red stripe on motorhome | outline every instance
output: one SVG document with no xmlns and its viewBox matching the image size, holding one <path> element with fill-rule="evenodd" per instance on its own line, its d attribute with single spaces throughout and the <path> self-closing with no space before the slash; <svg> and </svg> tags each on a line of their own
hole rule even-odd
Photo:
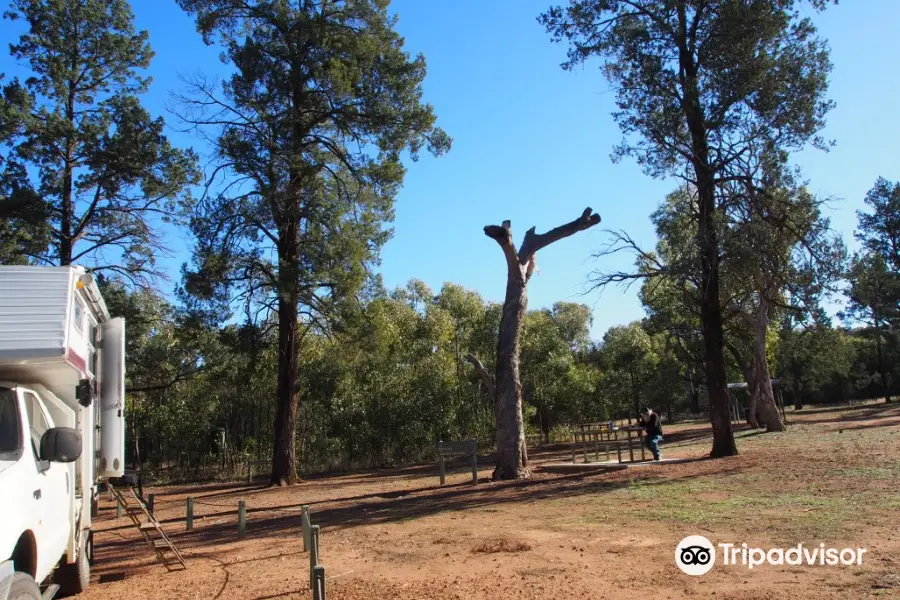
<svg viewBox="0 0 900 600">
<path fill-rule="evenodd" d="M 80 356 L 75 353 L 71 348 L 69 348 L 66 355 L 66 360 L 73 366 L 77 368 L 83 372 L 86 372 L 86 360 Z"/>
</svg>

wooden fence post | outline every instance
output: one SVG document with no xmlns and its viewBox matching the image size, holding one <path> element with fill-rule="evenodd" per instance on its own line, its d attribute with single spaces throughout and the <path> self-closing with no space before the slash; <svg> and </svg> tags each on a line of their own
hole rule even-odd
<svg viewBox="0 0 900 600">
<path fill-rule="evenodd" d="M 646 448 L 645 447 L 643 431 L 638 432 L 638 440 L 640 444 L 641 448 L 641 459 L 642 461 L 646 460 L 645 450 Z"/>
<path fill-rule="evenodd" d="M 473 438 L 472 443 L 472 467 L 473 483 L 476 484 L 478 483 L 477 452 L 477 440 Z"/>
<path fill-rule="evenodd" d="M 154 512 L 154 510 L 155 494 L 150 493 L 148 496 L 147 508 L 150 515 L 155 517 Z"/>
<path fill-rule="evenodd" d="M 310 588 L 315 590 L 315 567 L 318 566 L 318 548 L 320 525 L 313 525 L 311 528 L 310 562 Z"/>
<path fill-rule="evenodd" d="M 239 538 L 242 539 L 246 536 L 246 504 L 244 500 L 240 500 L 238 504 L 238 522 Z"/>
<path fill-rule="evenodd" d="M 440 485 L 445 485 L 445 464 L 443 452 L 443 442 L 439 440 L 437 448 L 439 467 Z"/>
<path fill-rule="evenodd" d="M 187 498 L 186 513 L 186 530 L 188 531 L 192 530 L 193 526 L 194 508 L 194 499 L 191 497 Z"/>
<path fill-rule="evenodd" d="M 315 583 L 313 590 L 313 600 L 325 600 L 326 597 L 325 592 L 325 567 L 322 565 L 318 565 L 313 568 L 313 579 Z"/>
<path fill-rule="evenodd" d="M 301 520 L 303 532 L 303 551 L 309 551 L 310 543 L 310 522 L 309 509 L 308 505 L 301 505 Z"/>
</svg>

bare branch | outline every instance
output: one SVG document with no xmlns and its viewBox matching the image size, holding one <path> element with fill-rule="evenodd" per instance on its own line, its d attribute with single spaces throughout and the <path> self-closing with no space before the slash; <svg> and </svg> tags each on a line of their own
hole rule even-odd
<svg viewBox="0 0 900 600">
<path fill-rule="evenodd" d="M 627 290 L 636 280 L 651 279 L 657 277 L 671 274 L 671 267 L 662 263 L 656 254 L 645 251 L 637 243 L 627 232 L 606 230 L 612 237 L 611 241 L 593 256 L 599 258 L 619 253 L 624 251 L 633 253 L 641 267 L 631 272 L 620 271 L 609 273 L 594 270 L 589 279 L 591 286 L 590 291 L 602 288 L 613 283 L 625 283 Z"/>
<path fill-rule="evenodd" d="M 528 230 L 518 253 L 518 259 L 521 265 L 526 265 L 539 250 L 555 242 L 601 223 L 600 214 L 594 213 L 589 206 L 583 212 L 581 216 L 570 222 L 555 228 L 543 234 L 536 234 L 534 226 Z"/>
<path fill-rule="evenodd" d="M 479 375 L 488 391 L 489 395 L 493 399 L 495 395 L 494 379 L 482 362 L 473 354 L 469 353 L 466 357 L 466 360 L 471 363 L 473 367 Z"/>
</svg>

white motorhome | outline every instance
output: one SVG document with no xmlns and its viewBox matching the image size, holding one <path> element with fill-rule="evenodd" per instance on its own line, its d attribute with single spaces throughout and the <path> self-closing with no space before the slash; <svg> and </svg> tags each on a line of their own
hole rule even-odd
<svg viewBox="0 0 900 600">
<path fill-rule="evenodd" d="M 0 599 L 28 600 L 81 593 L 89 582 L 89 559 L 92 548 L 91 519 L 98 492 L 98 482 L 124 474 L 124 360 L 125 344 L 124 319 L 111 318 L 93 277 L 81 267 L 0 266 L 0 513 Z M 15 573 L 4 579 L 3 572 Z"/>
</svg>

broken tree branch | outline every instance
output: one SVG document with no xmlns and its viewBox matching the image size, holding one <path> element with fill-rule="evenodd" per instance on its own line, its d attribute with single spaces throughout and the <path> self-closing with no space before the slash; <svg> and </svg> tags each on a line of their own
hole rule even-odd
<svg viewBox="0 0 900 600">
<path fill-rule="evenodd" d="M 511 229 L 511 222 L 507 220 L 500 226 L 494 225 L 484 226 L 485 235 L 497 241 L 504 253 L 510 274 L 518 276 L 520 270 L 518 258 L 513 241 Z"/>
<path fill-rule="evenodd" d="M 495 396 L 494 379 L 482 362 L 473 354 L 469 353 L 466 357 L 466 360 L 471 363 L 473 367 L 479 375 L 487 389 L 488 394 L 493 400 Z"/>
<path fill-rule="evenodd" d="M 555 242 L 601 223 L 600 214 L 594 213 L 589 206 L 583 212 L 580 217 L 570 222 L 555 228 L 543 234 L 535 234 L 535 226 L 528 230 L 518 253 L 519 264 L 525 265 L 530 261 L 533 255 L 543 248 Z"/>
<path fill-rule="evenodd" d="M 494 225 L 485 226 L 484 231 L 487 236 L 497 241 L 505 255 L 510 276 L 528 281 L 533 273 L 535 266 L 535 254 L 543 248 L 557 241 L 594 226 L 600 223 L 601 219 L 600 214 L 594 213 L 588 206 L 579 218 L 541 234 L 535 234 L 535 227 L 530 228 L 526 233 L 522 244 L 518 252 L 516 251 L 511 230 L 511 221 L 505 220 L 500 226 Z"/>
</svg>

